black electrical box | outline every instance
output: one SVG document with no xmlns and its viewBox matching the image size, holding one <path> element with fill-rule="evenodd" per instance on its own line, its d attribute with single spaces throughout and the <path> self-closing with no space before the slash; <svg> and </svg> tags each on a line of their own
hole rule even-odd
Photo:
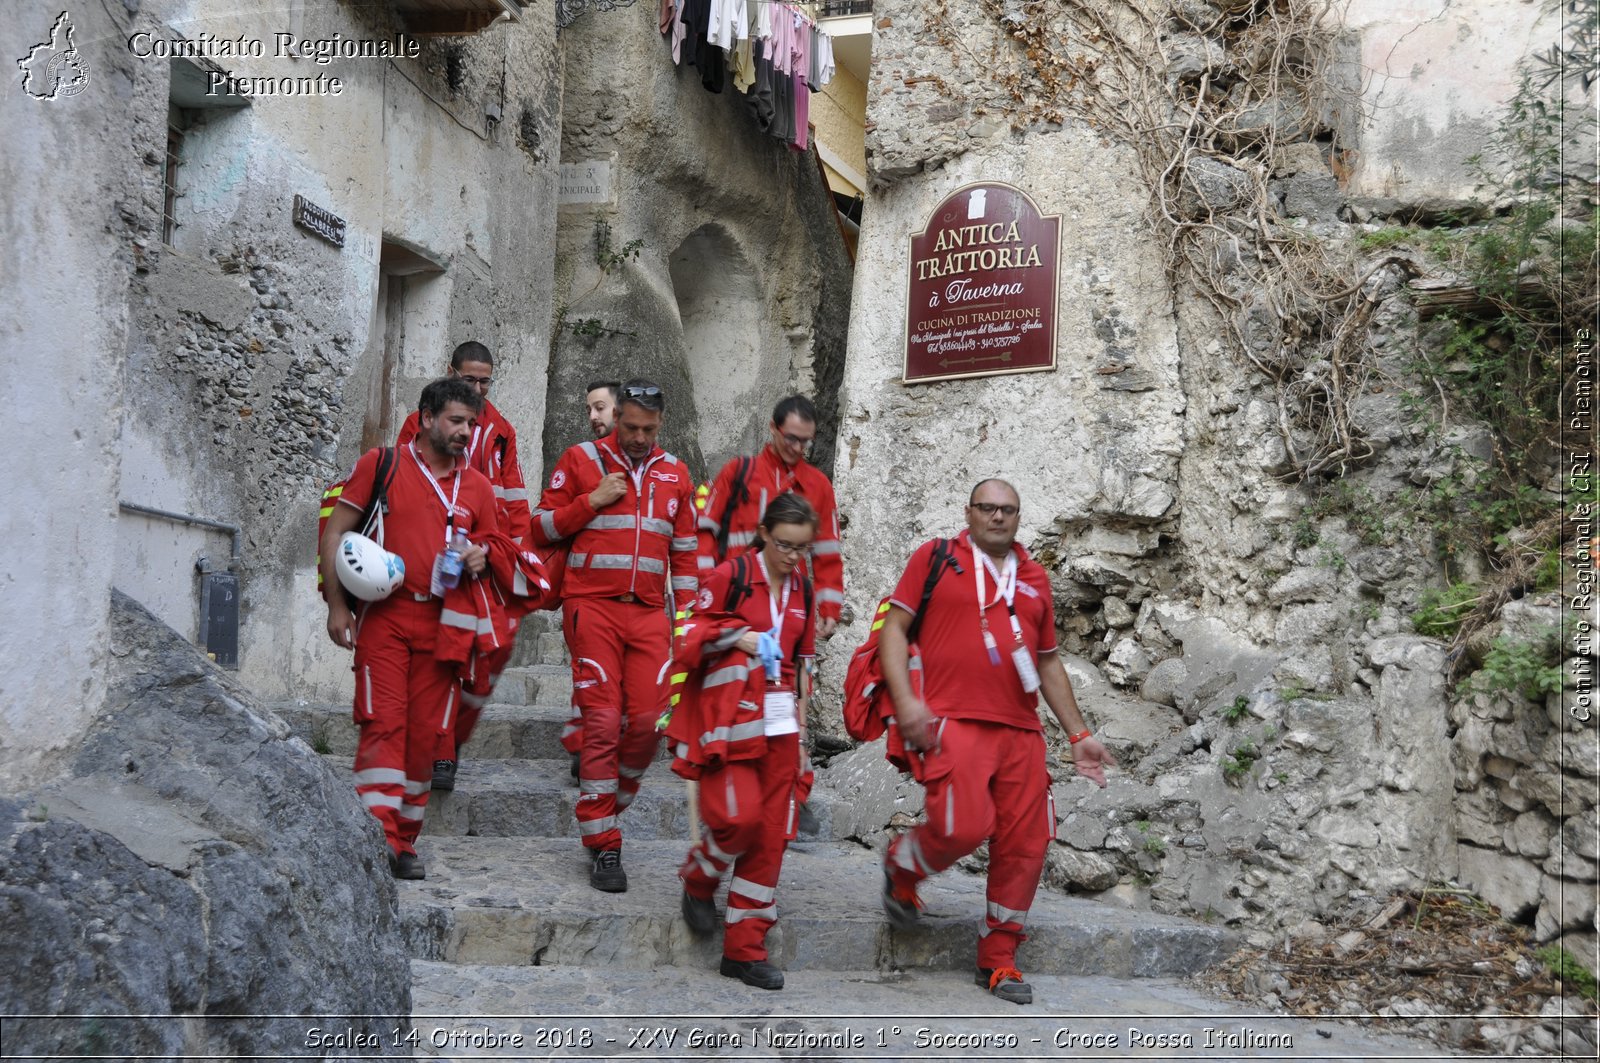
<svg viewBox="0 0 1600 1063">
<path fill-rule="evenodd" d="M 238 666 L 239 622 L 239 576 L 230 572 L 206 572 L 201 574 L 201 641 L 211 659 L 220 666 L 236 670 Z"/>
</svg>

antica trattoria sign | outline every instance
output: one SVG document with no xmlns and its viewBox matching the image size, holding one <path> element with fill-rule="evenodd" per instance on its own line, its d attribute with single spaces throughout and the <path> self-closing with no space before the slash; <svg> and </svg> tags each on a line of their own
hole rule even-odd
<svg viewBox="0 0 1600 1063">
<path fill-rule="evenodd" d="M 936 208 L 923 232 L 910 237 L 911 248 L 904 383 L 918 383 L 994 374 L 1049 370 L 1055 368 L 1055 320 L 1059 271 L 1060 215 L 1043 216 L 1023 190 L 1002 183 L 986 183 L 959 188 Z"/>
</svg>

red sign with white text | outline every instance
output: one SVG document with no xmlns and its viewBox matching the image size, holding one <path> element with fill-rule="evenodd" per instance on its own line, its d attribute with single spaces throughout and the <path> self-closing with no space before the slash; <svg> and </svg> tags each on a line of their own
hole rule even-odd
<svg viewBox="0 0 1600 1063">
<path fill-rule="evenodd" d="M 1059 275 L 1060 215 L 1043 216 L 1023 190 L 1002 183 L 983 183 L 958 189 L 937 206 L 923 232 L 911 237 L 906 351 L 902 381 L 909 384 L 996 374 L 1055 369 L 1055 321 Z"/>
</svg>

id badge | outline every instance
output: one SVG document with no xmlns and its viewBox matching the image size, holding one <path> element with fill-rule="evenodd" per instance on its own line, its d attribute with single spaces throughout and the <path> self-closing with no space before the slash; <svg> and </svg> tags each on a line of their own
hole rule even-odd
<svg viewBox="0 0 1600 1063">
<path fill-rule="evenodd" d="M 443 598 L 446 589 L 443 580 L 444 555 L 442 551 L 435 556 L 430 577 L 430 594 L 435 597 Z"/>
</svg>

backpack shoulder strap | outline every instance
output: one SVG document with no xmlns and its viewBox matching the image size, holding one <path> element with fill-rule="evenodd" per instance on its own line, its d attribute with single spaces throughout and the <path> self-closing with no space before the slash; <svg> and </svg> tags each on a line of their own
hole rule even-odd
<svg viewBox="0 0 1600 1063">
<path fill-rule="evenodd" d="M 907 642 L 915 641 L 926 609 L 936 585 L 946 568 L 954 568 L 960 571 L 961 567 L 955 557 L 952 539 L 937 539 L 930 563 L 929 571 L 924 583 L 917 611 L 907 631 Z"/>
<path fill-rule="evenodd" d="M 733 559 L 732 576 L 724 604 L 724 609 L 728 612 L 734 612 L 752 592 L 748 571 L 748 559 L 746 555 L 739 555 Z"/>
<path fill-rule="evenodd" d="M 719 527 L 716 535 L 717 557 L 726 558 L 728 541 L 731 531 L 731 517 L 740 505 L 749 498 L 748 478 L 753 463 L 751 458 L 745 456 L 737 459 L 733 483 L 729 485 L 728 495 L 719 519 Z"/>
</svg>

